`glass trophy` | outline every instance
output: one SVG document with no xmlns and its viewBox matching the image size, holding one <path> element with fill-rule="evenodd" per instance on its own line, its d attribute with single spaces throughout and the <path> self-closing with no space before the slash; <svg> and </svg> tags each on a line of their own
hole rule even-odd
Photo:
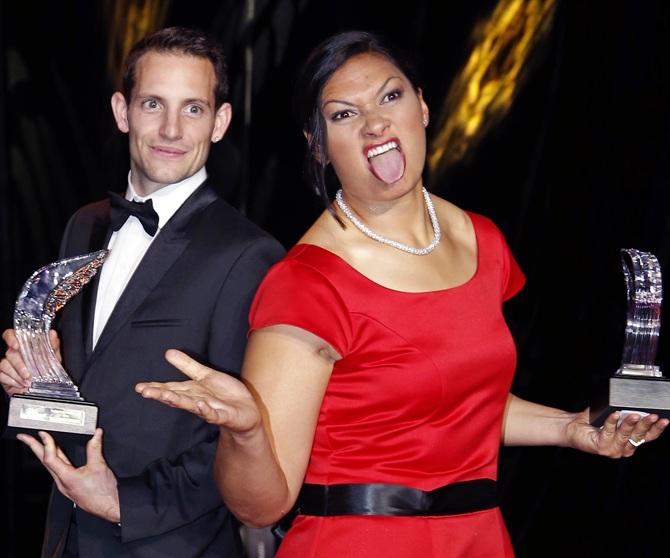
<svg viewBox="0 0 670 558">
<path fill-rule="evenodd" d="M 32 378 L 30 387 L 25 394 L 11 396 L 9 403 L 8 420 L 5 436 L 9 437 L 21 432 L 35 434 L 41 430 L 50 432 L 56 439 L 87 437 L 93 436 L 97 425 L 98 407 L 82 398 L 77 387 L 62 366 L 54 352 L 49 340 L 50 327 L 56 313 L 88 283 L 102 265 L 108 253 L 106 249 L 93 253 L 57 261 L 38 270 L 26 281 L 16 301 L 14 316 L 14 331 L 19 343 L 21 355 Z"/>
<path fill-rule="evenodd" d="M 664 377 L 659 367 L 655 363 L 661 323 L 662 283 L 659 262 L 653 254 L 639 251 L 635 249 L 622 249 L 622 260 L 628 303 L 622 364 L 615 374 L 609 380 L 607 399 L 605 403 L 591 408 L 591 422 L 596 426 L 601 426 L 608 414 L 618 410 L 624 414 L 633 412 L 643 415 L 653 413 L 663 417 L 670 417 L 670 379 Z"/>
</svg>

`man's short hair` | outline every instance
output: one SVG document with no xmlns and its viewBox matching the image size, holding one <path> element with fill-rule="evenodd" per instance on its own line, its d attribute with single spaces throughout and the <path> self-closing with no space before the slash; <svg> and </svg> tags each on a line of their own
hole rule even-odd
<svg viewBox="0 0 670 558">
<path fill-rule="evenodd" d="M 213 65 L 216 80 L 214 93 L 215 101 L 215 108 L 218 109 L 227 99 L 229 91 L 227 68 L 224 55 L 218 44 L 201 31 L 194 29 L 182 27 L 168 27 L 146 36 L 134 45 L 125 60 L 122 82 L 122 91 L 127 102 L 130 102 L 135 84 L 135 73 L 138 60 L 148 52 L 180 54 L 208 59 Z"/>
</svg>

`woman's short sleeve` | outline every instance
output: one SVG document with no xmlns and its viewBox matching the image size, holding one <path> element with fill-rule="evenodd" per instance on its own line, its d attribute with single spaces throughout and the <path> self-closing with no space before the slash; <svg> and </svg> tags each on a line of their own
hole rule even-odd
<svg viewBox="0 0 670 558">
<path fill-rule="evenodd" d="M 505 301 L 511 298 L 521 290 L 525 283 L 525 276 L 515 259 L 502 233 L 500 233 L 503 255 L 502 253 L 503 271 L 502 299 Z"/>
<path fill-rule="evenodd" d="M 281 324 L 294 326 L 310 332 L 329 343 L 341 356 L 345 356 L 351 344 L 352 330 L 349 312 L 342 298 L 335 287 L 322 272 L 311 266 L 293 259 L 287 258 L 275 265 L 263 280 L 252 303 L 249 316 L 250 332 L 268 326 Z"/>
</svg>

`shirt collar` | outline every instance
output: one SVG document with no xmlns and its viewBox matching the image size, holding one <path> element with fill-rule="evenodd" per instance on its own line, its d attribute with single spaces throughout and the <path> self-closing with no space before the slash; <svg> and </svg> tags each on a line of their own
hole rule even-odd
<svg viewBox="0 0 670 558">
<path fill-rule="evenodd" d="M 126 200 L 139 201 L 143 202 L 151 199 L 155 210 L 159 217 L 159 229 L 162 229 L 167 222 L 181 206 L 192 193 L 204 182 L 207 177 L 207 173 L 204 165 L 198 172 L 177 183 L 165 186 L 145 197 L 139 196 L 133 188 L 131 172 L 128 175 L 128 185 L 125 196 Z"/>
</svg>

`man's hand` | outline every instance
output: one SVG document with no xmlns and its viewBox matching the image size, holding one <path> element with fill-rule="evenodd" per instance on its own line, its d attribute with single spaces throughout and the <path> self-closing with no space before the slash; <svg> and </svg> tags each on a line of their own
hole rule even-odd
<svg viewBox="0 0 670 558">
<path fill-rule="evenodd" d="M 52 476 L 59 491 L 83 510 L 114 523 L 120 522 L 120 508 L 116 477 L 106 463 L 102 454 L 102 429 L 98 428 L 86 447 L 87 463 L 76 469 L 48 433 L 39 431 L 41 442 L 31 436 L 24 434 L 17 435 L 17 439 L 27 444 Z"/>
<path fill-rule="evenodd" d="M 7 350 L 4 357 L 0 362 L 0 384 L 7 394 L 11 396 L 18 394 L 25 393 L 31 385 L 31 376 L 27 369 L 20 352 L 19 343 L 13 329 L 8 329 L 3 332 L 2 337 L 7 346 Z M 60 341 L 56 332 L 52 329 L 49 333 L 50 343 L 59 361 L 61 361 L 60 346 Z"/>
</svg>

